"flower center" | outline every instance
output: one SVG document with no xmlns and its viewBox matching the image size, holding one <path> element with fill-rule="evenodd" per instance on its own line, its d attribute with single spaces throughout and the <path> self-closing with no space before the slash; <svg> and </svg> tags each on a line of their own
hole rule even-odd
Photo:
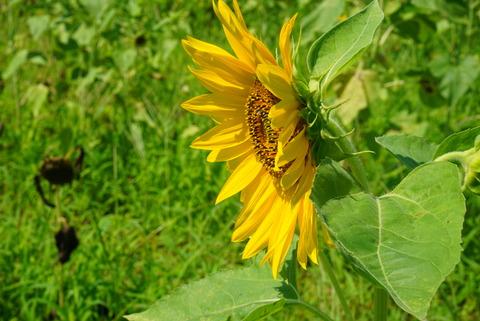
<svg viewBox="0 0 480 321">
<path fill-rule="evenodd" d="M 246 120 L 249 130 L 250 137 L 257 158 L 263 165 L 266 170 L 273 176 L 277 178 L 281 177 L 291 164 L 284 165 L 278 168 L 275 167 L 275 157 L 277 153 L 277 147 L 280 130 L 272 128 L 271 121 L 268 116 L 271 108 L 281 100 L 262 85 L 260 81 L 256 80 L 250 90 L 246 105 Z"/>
</svg>

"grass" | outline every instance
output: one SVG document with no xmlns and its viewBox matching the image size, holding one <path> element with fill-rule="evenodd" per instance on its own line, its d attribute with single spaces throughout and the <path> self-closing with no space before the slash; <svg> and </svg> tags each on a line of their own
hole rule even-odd
<svg viewBox="0 0 480 321">
<path fill-rule="evenodd" d="M 188 35 L 226 46 L 221 30 L 208 1 L 199 4 L 188 1 L 43 1 L 12 1 L 0 6 L 0 71 L 0 123 L 4 126 L 0 144 L 0 320 L 120 320 L 122 315 L 139 311 L 180 285 L 217 271 L 244 264 L 240 258 L 242 244 L 230 244 L 230 233 L 241 203 L 233 200 L 214 207 L 214 199 L 228 173 L 222 164 L 207 164 L 206 153 L 188 148 L 194 137 L 211 126 L 209 120 L 184 112 L 179 106 L 182 101 L 205 92 L 189 73 L 187 67 L 191 62 L 181 48 L 180 40 Z M 451 1 L 454 5 L 433 11 L 406 1 L 385 1 L 386 19 L 372 47 L 362 57 L 363 69 L 375 72 L 373 97 L 354 123 L 358 143 L 378 154 L 364 157 L 375 192 L 380 193 L 393 187 L 408 172 L 391 155 L 379 149 L 372 138 L 391 132 L 419 134 L 437 142 L 450 133 L 480 123 L 480 79 L 474 75 L 479 68 L 479 1 Z M 480 320 L 480 285 L 479 196 L 468 195 L 462 261 L 441 288 L 432 305 L 430 320 Z M 62 156 L 78 145 L 85 147 L 86 155 L 81 178 L 57 191 L 50 190 L 44 181 L 48 199 L 58 199 L 59 206 L 53 211 L 42 203 L 32 183 L 45 156 Z M 298 11 L 301 19 L 316 7 L 316 1 L 303 0 L 294 5 L 287 1 L 241 1 L 247 23 L 273 49 L 281 26 L 287 17 Z M 335 251 L 329 251 L 356 320 L 370 320 L 373 299 L 370 288 Z M 300 274 L 299 286 L 306 299 L 338 318 L 342 316 L 340 305 L 322 269 L 313 267 Z M 65 265 L 58 264 L 54 235 L 62 215 L 74 227 L 81 244 Z M 289 320 L 310 319 L 309 313 L 293 309 L 284 316 Z M 347 1 L 343 14 L 349 15 L 363 6 L 362 1 Z M 412 320 L 392 305 L 390 320 Z M 336 96 L 353 72 L 353 67 L 338 83 L 330 95 Z M 471 57 L 472 65 L 464 64 Z"/>
</svg>

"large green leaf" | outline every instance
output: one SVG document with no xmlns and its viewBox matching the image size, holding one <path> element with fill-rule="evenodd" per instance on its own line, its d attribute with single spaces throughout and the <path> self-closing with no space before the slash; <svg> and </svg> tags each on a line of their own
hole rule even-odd
<svg viewBox="0 0 480 321">
<path fill-rule="evenodd" d="M 389 136 L 383 136 L 375 138 L 376 142 L 388 150 L 406 165 L 412 168 L 432 160 L 437 146 L 434 144 L 421 137 L 406 135 L 393 135 Z"/>
<path fill-rule="evenodd" d="M 339 24 L 315 41 L 310 49 L 307 57 L 307 61 L 312 80 L 321 82 L 320 87 L 322 94 L 330 81 L 338 74 L 340 70 L 350 62 L 358 53 L 372 42 L 374 33 L 383 19 L 383 12 L 379 5 L 377 0 L 374 0 L 364 9 L 345 21 Z"/>
<path fill-rule="evenodd" d="M 343 169 L 337 162 L 329 159 L 325 159 L 317 166 L 315 178 L 312 190 L 311 197 L 318 209 L 325 204 L 330 199 L 343 197 L 349 193 L 354 186 L 354 181 L 350 174 Z"/>
<path fill-rule="evenodd" d="M 470 128 L 463 131 L 452 134 L 443 140 L 439 145 L 435 152 L 435 158 L 447 153 L 457 151 L 464 151 L 474 147 L 476 137 L 480 135 L 480 126 L 476 127 Z"/>
<path fill-rule="evenodd" d="M 391 192 L 378 198 L 366 193 L 355 194 L 339 200 L 331 200 L 322 208 L 321 212 L 332 235 L 340 247 L 372 278 L 385 288 L 400 307 L 417 318 L 424 319 L 433 296 L 440 285 L 459 261 L 461 250 L 461 232 L 465 210 L 465 201 L 461 190 L 457 167 L 453 164 L 446 162 L 436 162 L 417 167 Z"/>
<path fill-rule="evenodd" d="M 296 298 L 291 286 L 280 280 L 274 280 L 271 275 L 271 271 L 268 267 L 260 268 L 255 266 L 236 270 L 217 273 L 195 282 L 189 284 L 181 288 L 172 294 L 163 298 L 147 310 L 143 312 L 126 316 L 129 321 L 221 321 L 229 320 L 256 320 L 281 310 L 285 298 Z"/>
</svg>

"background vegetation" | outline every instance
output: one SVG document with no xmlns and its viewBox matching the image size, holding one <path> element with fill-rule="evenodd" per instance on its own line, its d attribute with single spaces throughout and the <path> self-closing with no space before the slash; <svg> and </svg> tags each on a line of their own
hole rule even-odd
<svg viewBox="0 0 480 321">
<path fill-rule="evenodd" d="M 186 99 L 205 92 L 188 72 L 189 59 L 181 47 L 180 40 L 188 34 L 226 47 L 222 31 L 209 2 L 179 1 L 11 0 L 0 5 L 0 320 L 120 320 L 122 315 L 143 310 L 158 298 L 187 281 L 198 279 L 210 273 L 246 263 L 240 260 L 242 244 L 230 244 L 230 234 L 240 203 L 233 200 L 214 207 L 214 199 L 228 173 L 222 164 L 206 164 L 206 152 L 189 149 L 189 145 L 196 135 L 210 127 L 210 120 L 184 112 L 178 105 Z M 360 145 L 378 153 L 364 157 L 375 192 L 380 193 L 392 188 L 409 170 L 375 144 L 374 137 L 393 132 L 416 134 L 437 142 L 449 134 L 480 123 L 480 0 L 385 0 L 383 4 L 386 16 L 373 45 L 336 85 L 329 97 L 349 97 L 352 107 L 363 107 L 352 125 Z M 468 194 L 468 210 L 464 227 L 464 250 L 461 262 L 435 297 L 430 314 L 430 320 L 480 320 L 480 198 Z M 303 40 L 307 43 L 336 23 L 366 4 L 358 0 L 317 2 L 312 0 L 276 1 L 240 0 L 249 28 L 274 49 L 281 26 L 287 17 L 299 12 L 303 27 Z M 84 146 L 86 154 L 81 178 L 56 192 L 47 188 L 47 198 L 56 200 L 60 206 L 52 210 L 43 204 L 34 187 L 33 180 L 45 156 L 64 156 L 78 145 Z M 370 320 L 372 305 L 371 289 L 343 260 L 336 251 L 328 251 L 346 290 L 356 320 Z M 306 299 L 341 319 L 340 308 L 331 286 L 319 267 L 314 266 L 299 275 L 299 285 Z M 54 237 L 61 215 L 75 228 L 80 244 L 67 263 L 60 265 Z M 293 310 L 277 319 L 299 320 L 312 318 L 308 313 Z M 392 306 L 390 320 L 409 320 L 408 316 Z"/>
</svg>

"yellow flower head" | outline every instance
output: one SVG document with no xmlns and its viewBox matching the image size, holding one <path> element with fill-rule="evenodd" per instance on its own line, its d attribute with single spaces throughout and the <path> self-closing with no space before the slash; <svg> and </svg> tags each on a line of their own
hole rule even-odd
<svg viewBox="0 0 480 321">
<path fill-rule="evenodd" d="M 214 45 L 191 38 L 183 40 L 184 47 L 198 67 L 190 70 L 211 93 L 196 97 L 183 103 L 182 107 L 192 112 L 212 117 L 217 125 L 191 143 L 193 148 L 210 150 L 207 160 L 213 162 L 226 161 L 232 173 L 217 197 L 217 203 L 240 192 L 243 208 L 237 219 L 232 237 L 234 243 L 248 239 L 242 258 L 254 257 L 261 249 L 268 249 L 262 261 L 270 262 L 274 277 L 278 275 L 292 241 L 297 225 L 299 233 L 297 260 L 304 269 L 309 259 L 317 264 L 317 243 L 315 209 L 309 198 L 315 171 L 309 143 L 306 137 L 306 126 L 299 113 L 302 106 L 292 85 L 292 56 L 290 38 L 296 15 L 282 26 L 279 44 L 283 68 L 279 65 L 267 47 L 248 31 L 236 0 L 233 3 L 233 12 L 223 1 L 213 2 L 214 10 L 221 23 L 234 55 Z"/>
</svg>

